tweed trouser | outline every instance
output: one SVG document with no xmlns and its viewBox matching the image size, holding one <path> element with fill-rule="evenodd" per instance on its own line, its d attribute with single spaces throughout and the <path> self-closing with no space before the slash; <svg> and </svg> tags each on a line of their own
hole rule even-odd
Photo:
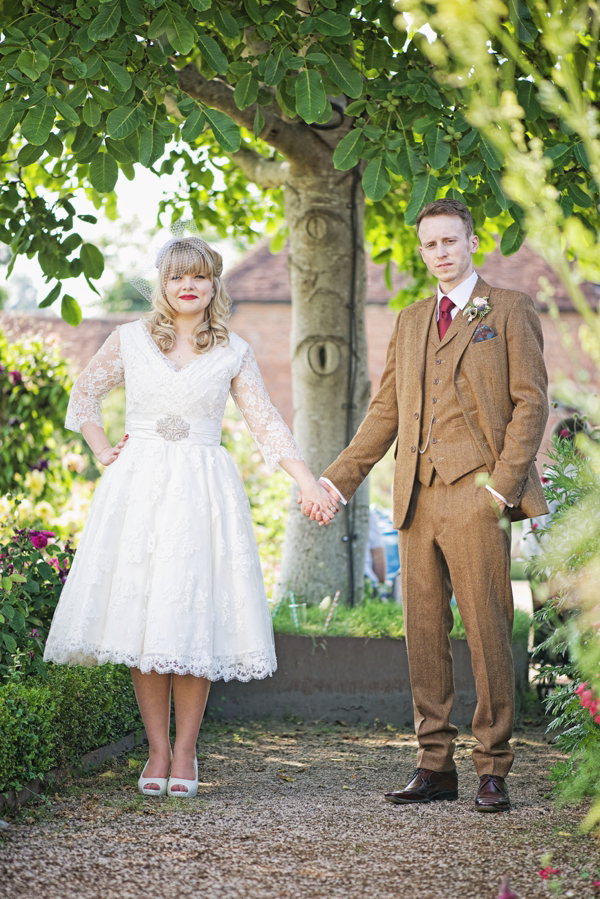
<svg viewBox="0 0 600 899">
<path fill-rule="evenodd" d="M 476 484 L 476 473 L 472 472 L 448 487 L 436 473 L 430 487 L 415 482 L 408 515 L 400 535 L 400 547 L 405 628 L 415 720 L 415 729 L 419 745 L 417 765 L 440 772 L 454 770 L 453 753 L 457 730 L 450 722 L 454 693 L 453 665 L 449 637 L 453 622 L 450 602 L 453 588 L 466 632 L 476 686 L 477 703 L 471 729 L 478 742 L 472 756 L 478 774 L 508 775 L 514 755 L 509 743 L 514 723 L 514 671 L 512 653 L 513 602 L 510 579 L 510 528 L 502 529 L 489 491 Z"/>
</svg>

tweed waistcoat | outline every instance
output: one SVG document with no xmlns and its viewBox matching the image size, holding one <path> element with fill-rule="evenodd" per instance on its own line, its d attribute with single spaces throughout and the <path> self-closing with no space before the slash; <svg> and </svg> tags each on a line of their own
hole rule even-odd
<svg viewBox="0 0 600 899">
<path fill-rule="evenodd" d="M 430 486 L 436 470 L 446 485 L 450 485 L 465 474 L 485 466 L 485 460 L 472 436 L 458 401 L 453 381 L 453 344 L 460 325 L 459 310 L 441 342 L 439 338 L 436 316 L 432 316 L 427 340 L 423 390 L 423 403 L 419 447 L 419 458 L 415 477 L 425 486 Z"/>
</svg>

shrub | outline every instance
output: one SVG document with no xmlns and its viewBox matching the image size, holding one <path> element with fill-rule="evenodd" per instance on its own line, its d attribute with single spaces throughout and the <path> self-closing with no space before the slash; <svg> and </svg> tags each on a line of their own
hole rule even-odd
<svg viewBox="0 0 600 899">
<path fill-rule="evenodd" d="M 68 543 L 63 547 L 52 541 L 55 535 L 51 532 L 26 529 L 17 529 L 10 540 L 0 543 L 0 624 L 2 629 L 0 641 L 0 683 L 16 673 L 25 675 L 34 674 L 45 677 L 46 669 L 43 660 L 44 645 L 61 590 L 71 563 L 73 551 Z"/>
<path fill-rule="evenodd" d="M 128 668 L 107 664 L 91 669 L 50 665 L 46 681 L 33 677 L 18 679 L 0 686 L 0 793 L 22 788 L 25 783 L 37 777 L 42 779 L 52 768 L 76 762 L 87 752 L 119 739 L 142 726 Z"/>
<path fill-rule="evenodd" d="M 59 351 L 52 343 L 41 338 L 27 338 L 9 343 L 0 332 L 0 447 L 1 464 L 0 469 L 0 496 L 16 488 L 16 474 L 22 479 L 31 471 L 36 470 L 42 472 L 48 468 L 49 441 L 57 431 L 62 432 L 69 396 L 70 380 L 66 361 L 60 357 Z"/>
</svg>

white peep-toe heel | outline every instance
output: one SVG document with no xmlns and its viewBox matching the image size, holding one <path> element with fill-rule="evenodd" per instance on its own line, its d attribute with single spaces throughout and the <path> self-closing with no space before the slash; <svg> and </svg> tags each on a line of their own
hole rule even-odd
<svg viewBox="0 0 600 899">
<path fill-rule="evenodd" d="M 179 798 L 193 798 L 197 795 L 198 787 L 198 768 L 197 757 L 194 761 L 195 767 L 195 780 L 188 780 L 180 778 L 169 777 L 168 782 L 167 792 L 169 796 Z M 173 791 L 174 786 L 182 786 L 187 788 L 187 792 L 180 790 Z"/>
<path fill-rule="evenodd" d="M 138 781 L 138 789 L 143 795 L 157 797 L 161 797 L 165 795 L 167 791 L 168 778 L 150 777 L 145 777 L 144 774 L 150 760 L 148 760 Z M 154 784 L 158 785 L 158 789 L 148 787 L 148 784 Z"/>
</svg>

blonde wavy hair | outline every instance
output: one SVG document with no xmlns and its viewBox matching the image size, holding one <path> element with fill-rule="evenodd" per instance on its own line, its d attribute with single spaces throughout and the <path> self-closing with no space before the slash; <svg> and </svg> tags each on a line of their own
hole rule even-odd
<svg viewBox="0 0 600 899">
<path fill-rule="evenodd" d="M 174 323 L 175 314 L 167 299 L 166 286 L 169 279 L 187 274 L 200 274 L 210 279 L 213 285 L 213 296 L 206 310 L 205 321 L 199 325 L 190 341 L 194 352 L 201 354 L 209 352 L 218 345 L 227 345 L 229 341 L 228 321 L 230 316 L 231 301 L 222 281 L 223 264 L 221 255 L 198 237 L 173 238 L 158 251 L 156 262 L 158 273 L 157 282 L 151 296 L 152 310 L 145 315 L 153 339 L 162 352 L 167 353 L 175 346 L 176 338 Z"/>
</svg>

